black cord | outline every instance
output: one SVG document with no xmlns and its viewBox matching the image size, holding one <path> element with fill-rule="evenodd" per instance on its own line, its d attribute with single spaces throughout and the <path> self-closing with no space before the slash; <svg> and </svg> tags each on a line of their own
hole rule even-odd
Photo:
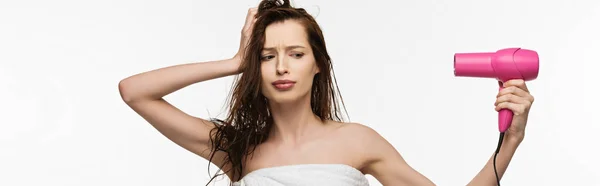
<svg viewBox="0 0 600 186">
<path fill-rule="evenodd" d="M 497 148 L 494 155 L 493 166 L 494 164 L 494 170 L 497 181 L 497 185 L 500 186 L 500 180 L 497 172 L 496 165 L 496 158 L 498 153 L 499 153 L 501 145 L 502 145 L 503 140 L 504 136 L 504 132 L 501 132 L 500 135 Z"/>
</svg>

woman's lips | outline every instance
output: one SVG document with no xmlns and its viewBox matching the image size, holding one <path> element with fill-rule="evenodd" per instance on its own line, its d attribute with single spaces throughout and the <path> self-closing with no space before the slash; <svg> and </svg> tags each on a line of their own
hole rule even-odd
<svg viewBox="0 0 600 186">
<path fill-rule="evenodd" d="M 290 80 L 279 80 L 272 83 L 275 88 L 279 90 L 287 90 L 292 88 L 295 84 L 295 82 Z"/>
</svg>

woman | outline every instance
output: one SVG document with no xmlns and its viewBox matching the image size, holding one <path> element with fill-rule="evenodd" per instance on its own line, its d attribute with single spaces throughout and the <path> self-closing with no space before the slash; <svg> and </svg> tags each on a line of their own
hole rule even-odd
<svg viewBox="0 0 600 186">
<path fill-rule="evenodd" d="M 313 18 L 303 10 L 291 7 L 288 1 L 263 0 L 258 7 L 249 9 L 243 30 L 239 51 L 231 59 L 178 65 L 134 75 L 119 82 L 119 90 L 124 101 L 134 110 L 165 136 L 182 147 L 214 163 L 237 185 L 369 185 L 364 174 L 370 174 L 384 185 L 434 185 L 434 183 L 409 166 L 391 144 L 369 127 L 356 123 L 345 123 L 340 119 L 332 66 L 320 28 Z M 191 84 L 242 73 L 234 87 L 229 107 L 230 111 L 226 120 L 196 118 L 186 114 L 165 101 L 162 97 Z M 512 110 L 515 114 L 511 128 L 506 133 L 496 164 L 499 177 L 504 173 L 517 147 L 523 139 L 529 109 L 534 101 L 523 81 L 515 80 L 504 83 L 506 88 L 499 92 L 496 102 L 496 110 L 505 108 Z M 491 158 L 478 175 L 473 178 L 469 185 L 496 185 L 496 179 Z"/>
</svg>

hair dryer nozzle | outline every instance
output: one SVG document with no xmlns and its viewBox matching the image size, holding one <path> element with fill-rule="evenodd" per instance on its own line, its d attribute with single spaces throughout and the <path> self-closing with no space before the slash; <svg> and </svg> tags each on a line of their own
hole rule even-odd
<svg viewBox="0 0 600 186">
<path fill-rule="evenodd" d="M 476 77 L 497 78 L 493 68 L 492 63 L 493 58 L 495 53 L 490 53 L 484 52 L 486 53 L 456 53 L 454 56 L 454 76 L 471 77 Z"/>
</svg>

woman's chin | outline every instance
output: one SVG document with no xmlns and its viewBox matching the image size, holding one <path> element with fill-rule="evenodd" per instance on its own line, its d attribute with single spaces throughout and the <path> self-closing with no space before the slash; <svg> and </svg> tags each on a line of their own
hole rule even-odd
<svg viewBox="0 0 600 186">
<path fill-rule="evenodd" d="M 299 100 L 299 96 L 295 94 L 288 94 L 292 92 L 287 92 L 283 93 L 275 93 L 275 94 L 270 96 L 269 101 L 270 102 L 278 104 L 285 104 L 297 102 Z"/>
<path fill-rule="evenodd" d="M 271 91 L 266 95 L 265 95 L 269 101 L 269 102 L 277 104 L 287 104 L 296 103 L 304 99 L 310 99 L 310 92 L 309 90 L 305 92 L 295 90 L 281 91 L 273 90 L 275 91 Z"/>
<path fill-rule="evenodd" d="M 271 101 L 270 102 L 276 103 L 278 104 L 282 104 L 293 103 L 297 101 L 298 99 L 296 97 L 288 96 L 274 96 L 274 98 L 269 100 Z"/>
</svg>

